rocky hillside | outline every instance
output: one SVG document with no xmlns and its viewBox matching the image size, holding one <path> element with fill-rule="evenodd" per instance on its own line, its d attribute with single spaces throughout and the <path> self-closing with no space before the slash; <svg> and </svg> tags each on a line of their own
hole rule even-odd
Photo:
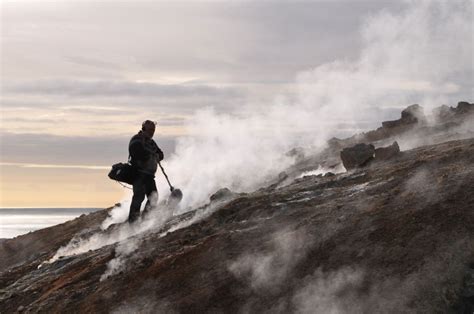
<svg viewBox="0 0 474 314">
<path fill-rule="evenodd" d="M 379 129 L 343 140 L 333 139 L 327 149 L 319 154 L 307 156 L 297 148 L 292 153 L 298 162 L 255 192 L 240 195 L 224 189 L 213 195 L 209 204 L 127 237 L 122 237 L 127 226 L 113 226 L 105 231 L 99 227 L 112 209 L 81 216 L 73 221 L 0 242 L 0 312 L 56 312 L 179 313 L 200 312 L 223 313 L 245 312 L 292 313 L 471 313 L 474 309 L 474 167 L 473 104 L 461 103 L 455 108 L 443 107 L 435 113 L 436 119 L 428 123 L 418 107 L 408 107 L 399 120 L 384 124 Z M 122 241 L 110 241 L 70 256 L 64 248 L 79 246 L 120 234 Z M 340 169 L 341 155 L 348 171 L 313 175 L 304 174 L 319 167 Z"/>
</svg>

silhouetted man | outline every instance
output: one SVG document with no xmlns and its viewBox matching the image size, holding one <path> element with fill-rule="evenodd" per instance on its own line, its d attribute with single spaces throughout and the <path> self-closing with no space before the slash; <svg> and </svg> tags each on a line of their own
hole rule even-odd
<svg viewBox="0 0 474 314">
<path fill-rule="evenodd" d="M 144 213 L 155 207 L 158 201 L 158 193 L 154 179 L 157 168 L 157 163 L 164 158 L 163 153 L 153 139 L 156 123 L 147 119 L 142 125 L 142 129 L 135 135 L 131 139 L 129 145 L 129 152 L 131 160 L 131 164 L 137 169 L 137 175 L 133 183 L 133 195 L 128 219 L 129 223 L 136 221 L 140 215 L 140 208 L 146 194 L 147 198 L 147 202 L 145 206 Z"/>
</svg>

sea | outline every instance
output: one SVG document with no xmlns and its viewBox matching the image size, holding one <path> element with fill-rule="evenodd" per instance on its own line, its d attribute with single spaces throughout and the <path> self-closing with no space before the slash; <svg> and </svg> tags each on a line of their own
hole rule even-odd
<svg viewBox="0 0 474 314">
<path fill-rule="evenodd" d="M 100 209 L 101 208 L 0 208 L 0 239 L 11 238 L 37 230 L 65 222 L 66 221 L 71 220 L 83 214 L 91 213 Z"/>
</svg>

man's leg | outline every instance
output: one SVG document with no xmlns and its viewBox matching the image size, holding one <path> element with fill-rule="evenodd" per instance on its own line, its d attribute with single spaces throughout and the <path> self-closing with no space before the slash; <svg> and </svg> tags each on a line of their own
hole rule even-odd
<svg viewBox="0 0 474 314">
<path fill-rule="evenodd" d="M 129 223 L 132 223 L 137 220 L 140 215 L 140 210 L 141 204 L 144 200 L 146 191 L 144 178 L 142 174 L 139 174 L 133 185 L 133 195 L 130 207 L 130 210 L 128 220 Z"/>
<path fill-rule="evenodd" d="M 156 207 L 158 202 L 158 194 L 154 177 L 151 176 L 147 178 L 146 183 L 146 188 L 147 202 L 144 209 L 144 215 L 148 214 L 148 213 Z"/>
</svg>

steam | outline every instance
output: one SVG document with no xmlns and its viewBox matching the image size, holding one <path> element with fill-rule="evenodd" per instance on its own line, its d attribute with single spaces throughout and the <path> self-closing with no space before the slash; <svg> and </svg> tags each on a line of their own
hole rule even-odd
<svg viewBox="0 0 474 314">
<path fill-rule="evenodd" d="M 429 136 L 413 136 L 413 134 L 403 134 L 395 137 L 390 141 L 396 140 L 400 144 L 400 148 L 402 151 L 412 149 L 420 146 L 437 144 L 451 140 L 457 140 L 470 138 L 474 137 L 474 115 L 470 115 L 459 125 L 455 127 L 452 127 L 448 130 L 443 130 L 435 133 Z M 431 116 L 426 117 L 431 120 L 432 125 L 437 122 L 433 120 Z"/>
<path fill-rule="evenodd" d="M 324 175 L 329 172 L 336 174 L 345 172 L 345 168 L 344 167 L 341 162 L 341 164 L 339 164 L 334 168 L 326 168 L 319 165 L 318 166 L 316 169 L 304 172 L 300 175 L 299 176 L 298 178 L 302 178 L 306 176 L 311 176 Z"/>
<path fill-rule="evenodd" d="M 427 108 L 445 103 L 454 103 L 467 95 L 472 97 L 472 1 L 405 1 L 405 10 L 395 13 L 384 11 L 367 18 L 360 31 L 363 48 L 355 60 L 337 60 L 298 74 L 295 81 L 297 95 L 275 95 L 275 103 L 259 106 L 251 103 L 233 113 L 218 113 L 212 107 L 197 111 L 187 125 L 188 136 L 178 139 L 175 155 L 166 157 L 163 164 L 173 185 L 183 191 L 184 197 L 180 207 L 172 210 L 161 207 L 137 226 L 123 225 L 110 232 L 99 232 L 85 239 L 75 239 L 65 247 L 60 248 L 52 260 L 67 255 L 78 254 L 129 239 L 137 235 L 160 230 L 173 215 L 189 211 L 208 202 L 209 196 L 220 188 L 227 187 L 236 192 L 251 192 L 294 163 L 296 158 L 284 153 L 295 147 L 303 147 L 311 152 L 321 149 L 330 137 L 350 134 L 380 123 L 394 107 L 399 109 L 416 102 Z M 276 243 L 278 255 L 259 254 L 243 257 L 229 267 L 233 272 L 251 277 L 255 287 L 268 285 L 268 274 L 279 268 L 284 274 L 286 265 L 292 262 L 295 235 Z M 117 247 L 117 257 L 108 266 L 106 277 L 122 268 L 123 258 L 139 244 L 133 240 L 131 244 L 120 243 Z M 102 224 L 103 230 L 114 223 L 123 222 L 128 214 L 128 204 L 112 211 L 111 217 Z M 208 206 L 195 219 L 177 223 L 171 230 L 176 230 L 205 217 L 219 206 Z M 466 86 L 454 84 L 451 79 L 456 76 L 466 78 Z M 157 179 L 160 192 L 169 191 L 165 180 Z M 161 192 L 164 200 L 169 196 Z"/>
<path fill-rule="evenodd" d="M 117 229 L 111 232 L 100 232 L 94 233 L 89 236 L 76 235 L 66 246 L 59 248 L 55 255 L 47 262 L 52 263 L 62 257 L 80 254 L 122 241 L 138 233 L 139 229 L 135 226 L 127 224 L 125 224 Z"/>
<path fill-rule="evenodd" d="M 388 278 L 384 276 L 376 269 L 366 269 L 346 267 L 324 273 L 321 269 L 316 270 L 312 275 L 305 278 L 294 294 L 290 302 L 296 313 L 401 313 L 423 311 L 433 313 L 437 312 L 444 313 L 451 311 L 450 305 L 457 297 L 456 290 L 464 274 L 465 267 L 464 262 L 471 251 L 472 243 L 468 238 L 453 242 L 448 241 L 432 255 L 426 258 L 425 264 L 422 268 L 403 277 L 403 280 L 394 276 Z"/>
<path fill-rule="evenodd" d="M 280 283 L 291 274 L 294 265 L 303 257 L 306 252 L 306 248 L 310 246 L 304 231 L 284 231 L 274 235 L 273 242 L 274 249 L 266 253 L 246 254 L 240 257 L 229 265 L 229 271 L 239 278 L 248 278 L 253 289 L 255 290 L 277 288 Z"/>
<path fill-rule="evenodd" d="M 114 275 L 125 269 L 126 265 L 126 260 L 130 254 L 134 252 L 138 247 L 139 244 L 138 239 L 135 238 L 130 240 L 121 242 L 117 246 L 115 250 L 116 255 L 114 259 L 110 260 L 107 266 L 106 272 L 101 276 L 100 281 L 106 279 L 110 276 Z"/>
<path fill-rule="evenodd" d="M 460 282 L 465 273 L 465 262 L 471 253 L 472 241 L 468 238 L 455 241 L 448 240 L 424 261 L 423 266 L 407 275 L 400 276 L 392 275 L 387 277 L 386 270 L 377 268 L 367 269 L 361 266 L 354 267 L 346 266 L 331 270 L 316 269 L 313 273 L 302 278 L 295 278 L 294 269 L 298 262 L 305 257 L 308 249 L 314 247 L 314 242 L 307 246 L 301 244 L 309 239 L 303 232 L 281 232 L 274 237 L 274 249 L 262 254 L 246 254 L 230 264 L 229 271 L 238 278 L 247 280 L 255 293 L 265 295 L 271 294 L 281 297 L 269 312 L 280 313 L 385 313 L 416 312 L 421 310 L 428 312 L 449 312 L 449 307 L 458 296 L 457 291 Z M 243 307 L 243 312 L 254 312 L 261 307 L 251 301 Z M 279 289 L 284 282 L 285 294 L 281 295 Z M 387 250 L 383 247 L 373 247 L 383 253 Z M 277 240 L 283 240 L 283 244 L 278 245 Z"/>
<path fill-rule="evenodd" d="M 109 262 L 107 273 L 107 277 L 115 272 L 114 269 L 120 269 L 125 256 L 132 252 L 139 244 L 134 237 L 137 236 L 142 237 L 151 232 L 162 229 L 173 214 L 173 210 L 161 204 L 161 206 L 151 211 L 149 215 L 137 224 L 122 223 L 127 221 L 129 206 L 119 206 L 114 208 L 109 217 L 101 224 L 102 230 L 85 236 L 79 234 L 72 239 L 67 245 L 60 248 L 56 253 L 47 263 L 51 263 L 57 260 L 61 257 L 80 254 L 119 242 L 119 244 L 116 249 L 117 257 Z M 118 224 L 113 227 L 109 228 L 112 224 Z M 128 243 L 130 240 L 133 245 Z"/>
<path fill-rule="evenodd" d="M 349 306 L 350 302 L 342 302 L 344 299 L 339 296 L 344 290 L 351 289 L 355 286 L 361 285 L 364 274 L 362 271 L 348 268 L 336 271 L 325 273 L 320 270 L 316 271 L 311 278 L 294 296 L 292 301 L 295 306 L 297 313 L 344 313 L 357 312 Z M 352 301 L 357 305 L 357 300 L 355 297 Z"/>
<path fill-rule="evenodd" d="M 108 262 L 106 272 L 102 275 L 101 281 L 121 271 L 126 267 L 127 257 L 139 247 L 142 238 L 150 233 L 161 231 L 160 236 L 164 236 L 170 232 L 186 227 L 196 222 L 206 218 L 219 208 L 234 198 L 228 197 L 217 201 L 213 202 L 195 211 L 191 218 L 172 221 L 174 208 L 167 207 L 163 201 L 146 216 L 141 219 L 138 224 L 128 224 L 127 220 L 129 209 L 129 203 L 125 202 L 120 206 L 114 207 L 109 215 L 101 225 L 101 231 L 86 235 L 77 234 L 66 246 L 59 248 L 55 255 L 45 263 L 52 263 L 62 257 L 80 254 L 106 246 L 116 244 L 115 252 L 117 256 Z"/>
<path fill-rule="evenodd" d="M 145 298 L 137 298 L 120 305 L 111 312 L 114 314 L 118 314 L 141 313 L 145 314 L 164 313 L 173 314 L 178 312 L 174 310 L 171 303 L 164 300 L 157 301 L 157 300 Z"/>
<path fill-rule="evenodd" d="M 422 168 L 413 174 L 407 181 L 404 187 L 402 196 L 405 199 L 409 197 L 409 196 L 423 203 L 435 203 L 441 199 L 442 191 L 439 183 L 436 179 L 432 172 Z"/>
<path fill-rule="evenodd" d="M 233 190 L 247 192 L 255 189 L 269 178 L 276 175 L 294 162 L 293 158 L 283 154 L 292 148 L 299 147 L 315 150 L 324 146 L 327 139 L 336 135 L 351 135 L 355 132 L 376 125 L 396 107 L 398 116 L 401 108 L 416 102 L 427 108 L 458 101 L 460 97 L 472 96 L 472 1 L 406 1 L 404 10 L 395 14 L 385 10 L 367 18 L 360 31 L 363 48 L 356 60 L 337 60 L 298 74 L 296 80 L 297 96 L 279 95 L 273 104 L 264 106 L 253 106 L 249 104 L 234 114 L 217 113 L 212 107 L 198 111 L 187 125 L 189 136 L 178 140 L 176 153 L 164 163 L 174 183 L 184 191 L 182 211 L 205 202 L 211 193 L 224 186 Z M 466 86 L 457 85 L 452 82 L 454 76 L 466 78 Z M 161 191 L 167 189 L 161 180 Z"/>
<path fill-rule="evenodd" d="M 149 231 L 159 230 L 169 222 L 172 217 L 172 211 L 164 205 L 160 208 L 157 208 L 151 217 L 143 221 L 136 229 L 131 232 L 126 233 L 130 230 L 126 224 L 119 227 L 122 233 L 127 237 L 120 240 L 116 239 L 117 245 L 115 249 L 115 257 L 108 262 L 106 272 L 101 276 L 100 281 L 104 280 L 126 269 L 128 258 L 139 246 L 142 238 Z M 171 222 L 169 228 L 164 231 L 160 234 L 160 238 L 171 232 L 184 228 L 211 215 L 214 211 L 231 199 L 227 199 L 219 202 L 212 203 L 198 211 L 189 219 L 175 222 Z M 110 219 L 114 219 L 114 215 L 111 215 Z M 87 246 L 87 244 L 82 244 L 81 247 Z M 116 217 L 122 216 L 117 214 Z"/>
<path fill-rule="evenodd" d="M 115 206 L 110 212 L 107 218 L 102 222 L 101 227 L 102 230 L 105 230 L 110 226 L 114 224 L 123 222 L 127 221 L 129 213 L 129 210 L 131 201 L 131 195 L 129 195 L 126 199 L 120 202 L 121 206 Z"/>
</svg>

